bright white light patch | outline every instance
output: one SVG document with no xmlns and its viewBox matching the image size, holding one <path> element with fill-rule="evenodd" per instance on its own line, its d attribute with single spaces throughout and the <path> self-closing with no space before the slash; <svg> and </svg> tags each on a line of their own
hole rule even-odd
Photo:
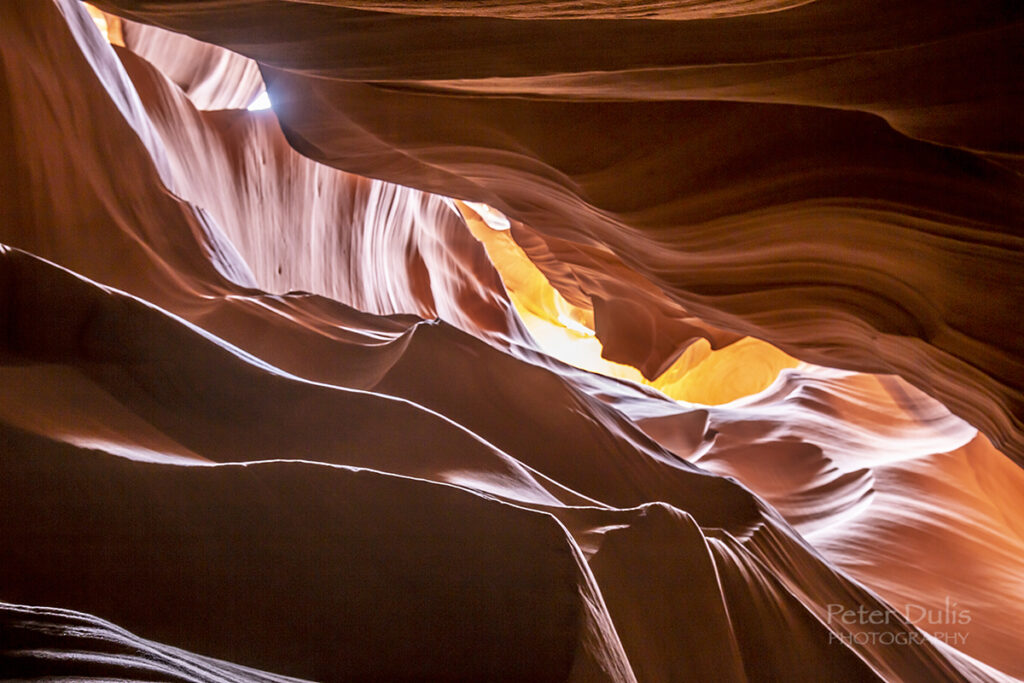
<svg viewBox="0 0 1024 683">
<path fill-rule="evenodd" d="M 469 207 L 478 214 L 485 223 L 491 228 L 498 231 L 506 231 L 510 229 L 510 223 L 507 217 L 499 211 L 483 203 L 464 201 L 465 205 Z"/>
<path fill-rule="evenodd" d="M 272 107 L 268 92 L 264 90 L 257 96 L 247 108 L 250 111 L 266 110 Z"/>
<path fill-rule="evenodd" d="M 594 336 L 595 332 L 582 324 L 576 321 L 567 315 L 563 314 L 558 314 L 558 322 L 568 329 L 585 336 Z"/>
</svg>

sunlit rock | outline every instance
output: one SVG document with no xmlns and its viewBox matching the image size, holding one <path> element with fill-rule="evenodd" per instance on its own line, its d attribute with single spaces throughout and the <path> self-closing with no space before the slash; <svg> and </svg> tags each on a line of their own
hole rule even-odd
<svg viewBox="0 0 1024 683">
<path fill-rule="evenodd" d="M 0 248 L 0 669 L 10 679 L 646 681 L 1012 681 L 1024 676 L 1019 650 L 1024 637 L 1020 375 L 1021 194 L 1016 55 L 1021 13 L 1005 3 L 709 2 L 267 2 L 18 0 L 0 4 L 3 103 Z"/>
</svg>

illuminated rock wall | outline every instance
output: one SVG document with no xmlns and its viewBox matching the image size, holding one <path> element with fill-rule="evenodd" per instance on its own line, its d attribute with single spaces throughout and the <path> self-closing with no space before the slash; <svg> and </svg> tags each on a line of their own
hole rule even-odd
<svg viewBox="0 0 1024 683">
<path fill-rule="evenodd" d="M 1024 472 L 1009 458 L 1020 455 L 1020 168 L 1013 47 L 1019 41 L 1020 11 L 1010 4 L 660 3 L 448 3 L 96 2 L 124 21 L 67 0 L 0 4 L 2 199 L 0 416 L 0 670 L 14 678 L 53 676 L 178 680 L 422 680 L 719 681 L 1010 680 L 1023 676 Z M 254 63 L 217 45 L 257 60 L 275 110 L 244 111 L 263 86 Z M 195 41 L 136 21 L 187 32 Z"/>
</svg>

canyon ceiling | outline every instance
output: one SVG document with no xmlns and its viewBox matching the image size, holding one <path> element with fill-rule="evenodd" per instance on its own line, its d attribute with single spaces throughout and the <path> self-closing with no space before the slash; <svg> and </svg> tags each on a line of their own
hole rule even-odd
<svg viewBox="0 0 1024 683">
<path fill-rule="evenodd" d="M 561 681 L 1010 681 L 1024 679 L 1024 10 L 1019 1 L 735 0 L 462 0 L 10 0 L 0 4 L 0 286 L 0 679 L 208 681 L 361 680 Z"/>
</svg>

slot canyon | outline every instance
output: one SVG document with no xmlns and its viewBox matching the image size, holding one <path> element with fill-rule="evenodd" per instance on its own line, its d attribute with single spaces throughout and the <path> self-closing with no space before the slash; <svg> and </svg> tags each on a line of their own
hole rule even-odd
<svg viewBox="0 0 1024 683">
<path fill-rule="evenodd" d="M 0 670 L 0 680 L 234 681 L 905 682 L 1024 681 L 1024 2 L 994 0 L 0 0 Z"/>
</svg>

